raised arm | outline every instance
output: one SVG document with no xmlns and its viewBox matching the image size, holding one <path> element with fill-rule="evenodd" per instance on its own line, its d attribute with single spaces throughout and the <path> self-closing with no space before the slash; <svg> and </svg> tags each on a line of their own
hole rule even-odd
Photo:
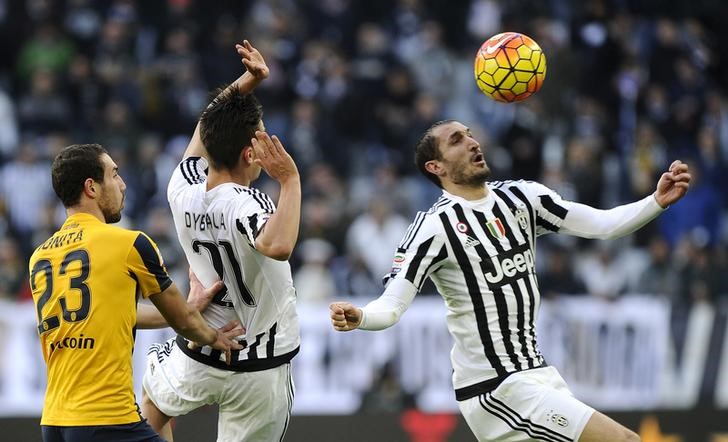
<svg viewBox="0 0 728 442">
<path fill-rule="evenodd" d="M 244 40 L 242 45 L 238 44 L 235 46 L 237 53 L 241 56 L 241 60 L 247 71 L 225 88 L 223 91 L 229 88 L 238 88 L 242 93 L 246 94 L 252 92 L 269 74 L 269 69 L 260 53 L 248 40 Z M 183 159 L 191 156 L 206 157 L 205 149 L 200 137 L 199 122 L 195 129 L 191 140 L 183 155 Z"/>
<path fill-rule="evenodd" d="M 301 186 L 299 173 L 295 163 L 276 136 L 270 137 L 267 133 L 258 131 L 251 141 L 255 154 L 255 163 L 264 169 L 269 176 L 279 182 L 281 187 L 278 204 L 276 211 L 265 223 L 255 241 L 255 247 L 260 253 L 277 260 L 287 260 L 290 256 L 296 243 L 299 229 L 301 208 Z"/>
<path fill-rule="evenodd" d="M 671 165 L 668 171 L 663 173 L 653 194 L 638 201 L 606 210 L 596 209 L 579 203 L 569 203 L 568 212 L 561 226 L 560 232 L 587 238 L 608 239 L 617 238 L 634 232 L 655 218 L 671 205 L 683 197 L 688 190 L 691 177 L 686 164 L 676 159 Z"/>
</svg>

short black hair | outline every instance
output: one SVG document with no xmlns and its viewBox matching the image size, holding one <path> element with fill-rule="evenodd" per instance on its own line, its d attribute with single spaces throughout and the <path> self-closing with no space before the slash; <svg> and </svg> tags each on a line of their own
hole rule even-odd
<svg viewBox="0 0 728 442">
<path fill-rule="evenodd" d="M 100 156 L 108 153 L 100 144 L 75 144 L 63 148 L 55 158 L 51 166 L 52 184 L 56 194 L 66 208 L 71 207 L 79 203 L 84 186 L 85 181 L 90 178 L 99 183 L 103 183 L 104 173 L 104 166 Z"/>
<path fill-rule="evenodd" d="M 432 132 L 435 128 L 448 123 L 454 122 L 456 120 L 442 120 L 434 123 L 427 129 L 415 147 L 415 163 L 417 167 L 424 176 L 442 189 L 442 184 L 438 176 L 433 174 L 426 170 L 425 165 L 428 161 L 443 159 L 439 149 L 437 140 Z"/>
<path fill-rule="evenodd" d="M 220 169 L 234 169 L 239 159 L 240 153 L 244 147 L 250 145 L 250 140 L 254 137 L 262 118 L 262 107 L 256 97 L 252 94 L 244 94 L 237 88 L 233 87 L 225 89 L 218 89 L 215 93 L 216 97 L 200 117 L 200 136 L 213 167 Z"/>
</svg>

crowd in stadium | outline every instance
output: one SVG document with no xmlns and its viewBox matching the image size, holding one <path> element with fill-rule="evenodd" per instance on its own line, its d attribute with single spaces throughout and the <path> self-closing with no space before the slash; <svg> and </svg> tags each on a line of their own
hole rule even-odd
<svg viewBox="0 0 728 442">
<path fill-rule="evenodd" d="M 688 162 L 694 179 L 689 194 L 656 221 L 627 240 L 616 242 L 583 241 L 554 235 L 540 242 L 539 279 L 543 295 L 576 294 L 615 298 L 626 293 L 650 293 L 686 303 L 717 300 L 728 292 L 726 244 L 728 237 L 728 63 L 728 30 L 724 24 L 728 16 L 715 13 L 711 2 L 692 2 L 691 15 L 656 16 L 650 1 L 589 0 L 584 2 L 471 0 L 444 2 L 421 0 L 278 0 L 270 1 L 0 0 L 0 291 L 0 299 L 28 301 L 27 261 L 35 246 L 58 226 L 65 215 L 51 188 L 49 165 L 57 150 L 71 143 L 102 143 L 117 162 L 128 187 L 122 225 L 143 229 L 158 243 L 174 280 L 184 281 L 188 267 L 175 238 L 165 188 L 212 90 L 237 78 L 243 68 L 233 46 L 245 37 L 261 50 L 272 74 L 255 92 L 263 105 L 267 131 L 280 137 L 300 167 L 303 184 L 303 212 L 299 244 L 292 262 L 300 302 L 327 301 L 342 295 L 374 297 L 382 291 L 380 277 L 391 268 L 391 254 L 417 210 L 426 210 L 438 193 L 415 169 L 411 155 L 417 139 L 433 121 L 451 117 L 467 123 L 482 145 L 494 179 L 538 180 L 568 199 L 606 208 L 651 194 L 659 176 L 675 158 Z M 520 105 L 501 105 L 478 92 L 472 74 L 473 55 L 484 39 L 505 29 L 527 33 L 542 46 L 549 62 L 544 89 Z M 275 196 L 274 183 L 263 178 L 256 183 Z"/>
</svg>

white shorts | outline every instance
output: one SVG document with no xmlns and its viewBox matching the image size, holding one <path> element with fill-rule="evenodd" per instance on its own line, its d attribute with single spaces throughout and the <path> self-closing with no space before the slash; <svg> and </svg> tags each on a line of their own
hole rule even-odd
<svg viewBox="0 0 728 442">
<path fill-rule="evenodd" d="M 467 423 L 479 441 L 515 442 L 532 440 L 558 442 L 577 441 L 593 413 L 594 409 L 574 398 L 563 379 L 554 367 L 544 367 L 515 373 L 506 378 L 498 387 L 491 392 L 459 402 L 460 409 Z"/>
<path fill-rule="evenodd" d="M 172 339 L 165 343 L 152 346 L 147 354 L 147 368 L 143 378 L 143 387 L 149 397 L 161 412 L 172 417 L 186 414 L 202 406 L 215 403 L 219 404 L 218 432 L 217 441 L 280 441 L 288 426 L 295 389 L 289 363 L 270 369 L 252 372 L 238 372 L 223 370 L 200 363 L 185 355 Z"/>
</svg>

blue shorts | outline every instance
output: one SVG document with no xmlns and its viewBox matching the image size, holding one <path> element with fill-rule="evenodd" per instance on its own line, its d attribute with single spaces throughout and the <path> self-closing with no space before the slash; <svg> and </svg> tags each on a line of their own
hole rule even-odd
<svg viewBox="0 0 728 442">
<path fill-rule="evenodd" d="M 78 426 L 53 426 L 41 425 L 43 442 L 166 442 L 151 427 L 146 420 L 141 420 L 140 422 L 118 425 Z"/>
</svg>

